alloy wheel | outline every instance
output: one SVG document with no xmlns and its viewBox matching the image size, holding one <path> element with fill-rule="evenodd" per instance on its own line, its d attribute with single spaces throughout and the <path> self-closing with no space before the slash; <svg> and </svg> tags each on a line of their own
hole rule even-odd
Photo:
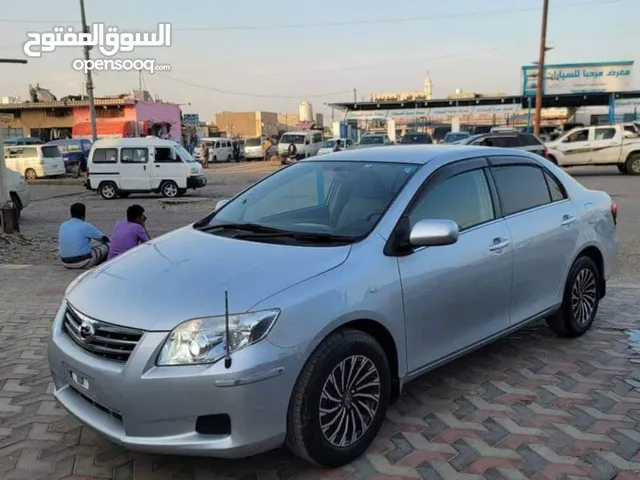
<svg viewBox="0 0 640 480">
<path fill-rule="evenodd" d="M 576 275 L 571 293 L 571 306 L 573 315 L 576 321 L 580 325 L 584 325 L 590 320 L 597 303 L 597 285 L 594 273 L 589 268 L 584 268 Z"/>
<path fill-rule="evenodd" d="M 371 359 L 361 355 L 352 355 L 341 361 L 332 371 L 326 380 L 321 393 L 319 415 L 320 425 L 324 439 L 333 446 L 342 448 L 351 446 L 364 436 L 374 419 L 380 403 L 381 386 L 380 373 Z"/>
<path fill-rule="evenodd" d="M 114 186 L 110 184 L 103 186 L 101 190 L 102 196 L 108 199 L 114 198 L 116 195 L 116 190 Z"/>
<path fill-rule="evenodd" d="M 166 197 L 173 197 L 177 196 L 178 192 L 178 187 L 171 183 L 168 183 L 164 185 L 163 191 Z"/>
<path fill-rule="evenodd" d="M 634 173 L 639 174 L 640 172 L 640 156 L 636 156 L 632 161 L 630 166 L 630 170 Z"/>
</svg>

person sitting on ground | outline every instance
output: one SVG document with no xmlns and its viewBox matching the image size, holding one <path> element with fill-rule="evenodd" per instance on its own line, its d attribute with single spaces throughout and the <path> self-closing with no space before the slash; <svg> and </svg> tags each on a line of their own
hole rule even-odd
<svg viewBox="0 0 640 480">
<path fill-rule="evenodd" d="M 145 226 L 146 218 L 143 207 L 137 204 L 129 206 L 126 213 L 127 217 L 126 221 L 121 220 L 116 222 L 111 239 L 111 245 L 108 257 L 109 261 L 142 243 L 149 241 L 150 239 Z"/>
<path fill-rule="evenodd" d="M 91 224 L 85 221 L 86 215 L 86 206 L 81 203 L 75 203 L 70 208 L 71 218 L 60 225 L 59 230 L 59 252 L 61 261 L 64 267 L 70 269 L 82 269 L 96 266 L 102 263 L 106 260 L 109 253 L 109 238 Z M 92 245 L 92 241 L 98 242 L 96 245 Z"/>
</svg>

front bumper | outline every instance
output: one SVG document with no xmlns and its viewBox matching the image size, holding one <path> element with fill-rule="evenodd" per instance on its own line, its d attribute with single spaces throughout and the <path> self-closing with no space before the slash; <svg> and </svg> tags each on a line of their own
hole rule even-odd
<svg viewBox="0 0 640 480">
<path fill-rule="evenodd" d="M 285 438 L 288 403 L 297 375 L 297 359 L 294 352 L 277 347 L 266 340 L 233 354 L 231 368 L 225 369 L 223 360 L 209 366 L 186 366 L 156 367 L 155 360 L 168 332 L 146 332 L 126 363 L 115 363 L 89 353 L 70 340 L 62 330 L 63 305 L 56 317 L 48 349 L 49 363 L 55 387 L 54 396 L 74 417 L 122 446 L 135 450 L 157 453 L 235 458 L 250 456 L 280 446 Z M 196 433 L 197 417 L 226 414 L 230 421 L 230 433 L 213 435 Z M 75 380 L 81 377 L 83 386 Z"/>
<path fill-rule="evenodd" d="M 187 188 L 190 189 L 194 189 L 201 188 L 205 186 L 206 186 L 207 181 L 206 176 L 202 175 L 197 175 L 199 176 L 193 176 L 187 177 Z"/>
</svg>

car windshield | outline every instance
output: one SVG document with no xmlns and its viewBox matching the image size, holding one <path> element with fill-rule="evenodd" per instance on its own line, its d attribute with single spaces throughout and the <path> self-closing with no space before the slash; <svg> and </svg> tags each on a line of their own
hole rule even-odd
<svg viewBox="0 0 640 480">
<path fill-rule="evenodd" d="M 194 226 L 215 233 L 216 226 L 226 227 L 235 225 L 255 228 L 272 229 L 291 233 L 345 237 L 353 239 L 362 238 L 369 234 L 400 191 L 419 167 L 418 165 L 399 163 L 368 162 L 306 161 L 287 167 L 268 177 L 233 199 L 219 210 Z M 250 240 L 273 240 L 267 233 Z"/>
<path fill-rule="evenodd" d="M 469 138 L 469 134 L 467 133 L 447 133 L 444 139 L 444 143 L 451 143 L 455 142 Z"/>
<path fill-rule="evenodd" d="M 336 140 L 328 140 L 326 141 L 325 141 L 322 147 L 323 148 L 332 148 L 335 146 Z"/>
<path fill-rule="evenodd" d="M 360 145 L 375 144 L 384 144 L 384 137 L 382 136 L 363 136 L 360 142 Z"/>
<path fill-rule="evenodd" d="M 406 144 L 426 144 L 431 143 L 431 139 L 429 135 L 421 134 L 406 134 L 402 139 L 401 143 Z"/>
<path fill-rule="evenodd" d="M 182 159 L 187 162 L 192 163 L 197 163 L 196 161 L 190 153 L 181 145 L 177 144 L 175 148 Z"/>
<path fill-rule="evenodd" d="M 41 147 L 43 157 L 46 158 L 52 158 L 61 157 L 61 153 L 57 146 L 45 146 Z"/>
<path fill-rule="evenodd" d="M 281 137 L 280 142 L 282 144 L 288 144 L 286 145 L 293 143 L 297 145 L 301 145 L 305 143 L 305 135 L 286 134 Z"/>
<path fill-rule="evenodd" d="M 261 142 L 262 143 L 260 138 L 251 138 L 247 140 L 246 141 L 245 146 L 250 147 L 252 147 L 261 146 Z"/>
</svg>

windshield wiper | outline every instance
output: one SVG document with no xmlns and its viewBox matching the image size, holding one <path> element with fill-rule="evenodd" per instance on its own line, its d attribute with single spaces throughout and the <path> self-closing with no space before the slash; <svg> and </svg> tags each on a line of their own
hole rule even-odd
<svg viewBox="0 0 640 480">
<path fill-rule="evenodd" d="M 194 227 L 198 230 L 205 232 L 216 230 L 235 230 L 256 233 L 270 234 L 289 233 L 283 231 L 283 230 L 251 223 L 230 223 L 226 224 L 222 224 L 198 226 Z"/>
<path fill-rule="evenodd" d="M 317 243 L 331 243 L 352 242 L 356 240 L 357 237 L 336 235 L 327 233 L 314 233 L 306 232 L 286 231 L 267 232 L 244 232 L 236 236 L 235 238 L 289 238 L 298 241 Z"/>
</svg>

